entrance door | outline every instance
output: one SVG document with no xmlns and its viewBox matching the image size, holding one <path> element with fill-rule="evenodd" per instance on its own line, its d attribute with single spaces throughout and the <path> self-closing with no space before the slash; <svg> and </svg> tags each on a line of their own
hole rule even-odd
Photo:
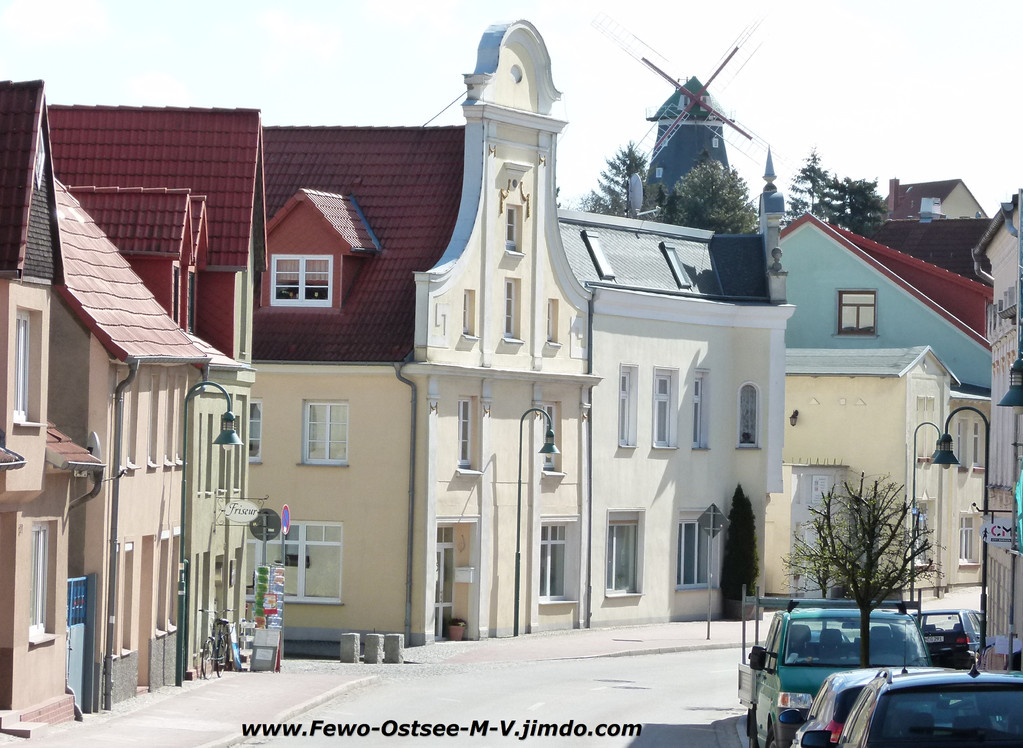
<svg viewBox="0 0 1023 748">
<path fill-rule="evenodd" d="M 435 613 L 435 637 L 439 639 L 443 637 L 445 626 L 452 616 L 454 583 L 454 526 L 443 526 L 437 528 L 436 563 Z"/>
<path fill-rule="evenodd" d="M 86 677 L 88 664 L 91 660 L 91 625 L 89 613 L 90 586 L 94 585 L 94 580 L 87 577 L 67 579 L 67 647 L 66 674 L 68 683 L 74 692 L 76 707 L 89 712 L 87 705 L 89 701 L 85 693 L 88 682 Z"/>
</svg>

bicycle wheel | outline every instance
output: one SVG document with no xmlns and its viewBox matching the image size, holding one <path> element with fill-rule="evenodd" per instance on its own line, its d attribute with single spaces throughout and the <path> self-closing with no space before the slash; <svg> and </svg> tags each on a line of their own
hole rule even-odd
<svg viewBox="0 0 1023 748">
<path fill-rule="evenodd" d="M 205 679 L 209 677 L 213 669 L 214 655 L 214 642 L 211 636 L 205 640 L 200 654 L 199 665 L 199 673 L 201 678 Z"/>
<path fill-rule="evenodd" d="M 221 632 L 216 639 L 216 645 L 214 653 L 214 667 L 218 678 L 221 677 L 222 670 L 225 669 L 227 649 L 223 634 Z"/>
</svg>

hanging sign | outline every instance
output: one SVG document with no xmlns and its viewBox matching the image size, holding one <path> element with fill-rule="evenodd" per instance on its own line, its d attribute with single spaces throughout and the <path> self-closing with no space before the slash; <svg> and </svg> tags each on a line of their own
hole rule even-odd
<svg viewBox="0 0 1023 748">
<path fill-rule="evenodd" d="M 259 507 L 251 501 L 241 499 L 237 499 L 229 502 L 225 508 L 225 516 L 227 520 L 241 524 L 248 524 L 259 515 Z"/>
</svg>

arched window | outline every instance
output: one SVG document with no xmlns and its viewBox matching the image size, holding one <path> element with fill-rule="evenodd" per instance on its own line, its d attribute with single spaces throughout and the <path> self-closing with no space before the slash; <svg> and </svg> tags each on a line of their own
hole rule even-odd
<svg viewBox="0 0 1023 748">
<path fill-rule="evenodd" d="M 740 386 L 738 402 L 738 446 L 743 447 L 754 447 L 759 445 L 759 392 L 755 385 L 748 383 Z"/>
</svg>

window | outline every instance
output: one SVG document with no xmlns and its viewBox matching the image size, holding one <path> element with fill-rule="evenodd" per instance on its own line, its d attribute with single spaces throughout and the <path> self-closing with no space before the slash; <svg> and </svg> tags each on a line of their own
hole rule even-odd
<svg viewBox="0 0 1023 748">
<path fill-rule="evenodd" d="M 664 369 L 654 369 L 653 408 L 653 445 L 657 447 L 676 447 L 676 437 L 677 387 L 677 372 Z"/>
<path fill-rule="evenodd" d="M 709 539 L 707 533 L 700 530 L 697 519 L 680 521 L 679 526 L 677 557 L 677 586 L 706 586 L 708 582 L 708 555 Z"/>
<path fill-rule="evenodd" d="M 32 528 L 31 549 L 30 606 L 29 635 L 45 633 L 47 624 L 47 597 L 48 593 L 47 584 L 49 570 L 48 557 L 48 526 L 43 523 L 35 523 Z"/>
<path fill-rule="evenodd" d="M 261 462 L 261 456 L 262 409 L 262 400 L 252 400 L 249 406 L 249 423 L 248 440 L 249 462 Z"/>
<path fill-rule="evenodd" d="M 637 593 L 639 589 L 638 561 L 639 557 L 639 521 L 636 513 L 612 513 L 609 517 L 607 540 L 606 573 L 606 588 L 608 592 Z"/>
<path fill-rule="evenodd" d="M 348 404 L 341 402 L 306 402 L 305 407 L 304 444 L 303 461 L 310 464 L 326 464 L 347 465 L 348 419 Z"/>
<path fill-rule="evenodd" d="M 512 205 L 505 205 L 506 217 L 506 236 L 505 249 L 509 252 L 519 252 L 519 207 Z"/>
<path fill-rule="evenodd" d="M 157 467 L 159 455 L 160 397 L 160 375 L 152 375 L 150 382 L 149 406 L 148 463 L 148 467 Z"/>
<path fill-rule="evenodd" d="M 332 301 L 331 282 L 333 257 L 327 256 L 279 256 L 274 258 L 272 281 L 272 305 L 313 306 L 330 306 Z"/>
<path fill-rule="evenodd" d="M 974 517 L 968 516 L 960 516 L 959 537 L 959 557 L 961 563 L 976 563 L 974 521 Z"/>
<path fill-rule="evenodd" d="M 974 421 L 972 429 L 973 463 L 974 467 L 984 467 L 982 460 L 982 448 L 981 425 L 979 422 Z"/>
<path fill-rule="evenodd" d="M 638 367 L 629 365 L 621 365 L 619 379 L 620 384 L 619 391 L 619 446 L 635 447 L 637 442 L 637 405 L 636 379 L 638 375 Z"/>
<path fill-rule="evenodd" d="M 458 450 L 458 467 L 468 469 L 472 467 L 472 447 L 473 431 L 472 426 L 473 414 L 472 399 L 459 399 L 457 403 L 457 428 Z"/>
<path fill-rule="evenodd" d="M 340 602 L 342 587 L 342 567 L 343 525 L 339 523 L 293 523 L 285 541 L 284 561 L 285 569 L 285 596 L 305 600 L 323 602 Z M 246 556 L 252 559 L 253 567 L 267 563 L 281 563 L 281 542 L 266 543 L 267 558 L 263 558 L 264 542 L 250 538 Z M 251 584 L 251 573 L 247 583 Z"/>
<path fill-rule="evenodd" d="M 541 527 L 540 558 L 540 597 L 551 599 L 565 599 L 565 570 L 566 528 L 565 524 L 546 524 Z"/>
<path fill-rule="evenodd" d="M 15 422 L 28 422 L 29 407 L 30 369 L 30 335 L 31 331 L 30 316 L 28 312 L 18 311 L 16 317 L 15 358 L 15 383 L 13 417 Z"/>
<path fill-rule="evenodd" d="M 547 306 L 547 320 L 546 339 L 548 343 L 558 343 L 558 301 L 555 299 L 548 299 Z"/>
<path fill-rule="evenodd" d="M 707 419 L 704 411 L 706 376 L 706 372 L 695 372 L 693 383 L 693 417 L 692 448 L 697 449 L 704 449 L 708 447 L 707 428 Z"/>
<path fill-rule="evenodd" d="M 180 312 L 180 303 L 181 269 L 178 265 L 173 266 L 172 291 L 172 317 L 176 324 L 181 325 Z"/>
<path fill-rule="evenodd" d="M 754 384 L 745 384 L 739 389 L 738 420 L 739 429 L 738 440 L 739 446 L 757 446 L 759 437 L 759 403 L 758 390 Z"/>
<path fill-rule="evenodd" d="M 839 317 L 838 334 L 876 334 L 876 294 L 872 291 L 839 291 Z"/>
<path fill-rule="evenodd" d="M 962 420 L 958 420 L 956 424 L 955 449 L 954 453 L 959 460 L 961 466 L 966 466 L 969 464 L 968 457 L 963 450 L 964 445 L 964 441 L 963 437 L 965 424 Z"/>
<path fill-rule="evenodd" d="M 559 405 L 555 403 L 542 405 L 542 408 L 550 418 L 551 426 L 555 436 L 555 445 L 560 449 L 560 426 L 558 418 Z M 544 454 L 543 471 L 559 473 L 561 469 L 560 453 L 558 454 Z M 547 424 L 546 419 L 542 419 L 544 437 L 546 438 Z"/>
<path fill-rule="evenodd" d="M 463 296 L 462 334 L 468 337 L 475 337 L 475 290 L 465 290 Z"/>
<path fill-rule="evenodd" d="M 518 320 L 518 279 L 506 278 L 505 283 L 504 339 L 519 339 L 518 331 L 519 327 Z"/>
<path fill-rule="evenodd" d="M 659 179 L 663 178 L 663 167 L 656 167 L 655 170 L 655 179 Z"/>
</svg>

